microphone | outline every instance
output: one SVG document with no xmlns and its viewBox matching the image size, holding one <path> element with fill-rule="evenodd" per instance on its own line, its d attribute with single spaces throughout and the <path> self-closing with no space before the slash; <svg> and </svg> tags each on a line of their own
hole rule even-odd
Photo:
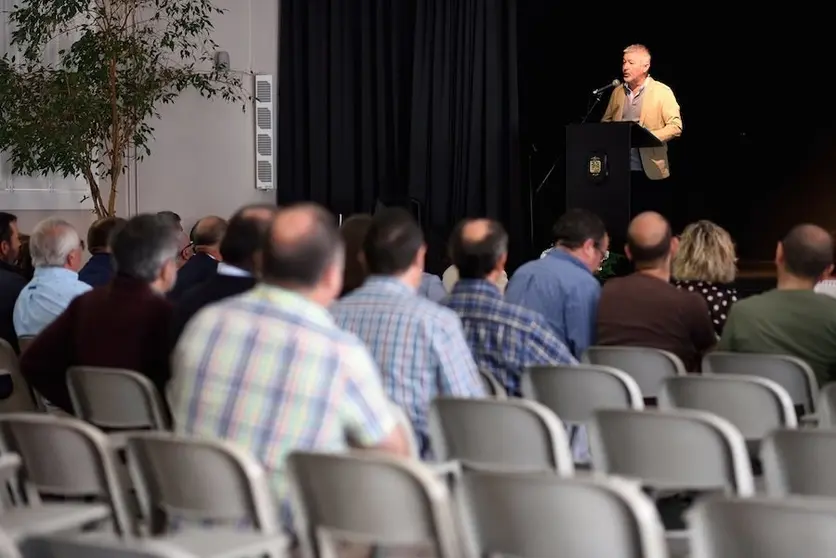
<svg viewBox="0 0 836 558">
<path fill-rule="evenodd" d="M 598 95 L 614 87 L 618 87 L 621 83 L 618 79 L 614 79 L 612 82 L 607 85 L 600 88 L 596 89 L 592 92 L 592 95 Z"/>
</svg>

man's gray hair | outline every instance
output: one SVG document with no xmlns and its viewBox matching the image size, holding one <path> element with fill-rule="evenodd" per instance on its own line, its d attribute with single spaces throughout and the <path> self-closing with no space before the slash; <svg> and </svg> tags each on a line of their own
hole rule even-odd
<svg viewBox="0 0 836 558">
<path fill-rule="evenodd" d="M 64 220 L 56 218 L 49 218 L 40 222 L 35 228 L 30 238 L 29 243 L 33 266 L 37 268 L 51 266 L 62 267 L 67 264 L 67 259 L 73 250 L 80 249 L 81 241 L 79 234 L 71 224 Z"/>
<path fill-rule="evenodd" d="M 141 214 L 130 219 L 114 237 L 111 242 L 111 252 L 118 274 L 151 283 L 157 279 L 164 265 L 170 260 L 174 260 L 180 251 L 179 232 L 172 227 L 170 221 L 164 216 L 148 214 Z"/>
</svg>

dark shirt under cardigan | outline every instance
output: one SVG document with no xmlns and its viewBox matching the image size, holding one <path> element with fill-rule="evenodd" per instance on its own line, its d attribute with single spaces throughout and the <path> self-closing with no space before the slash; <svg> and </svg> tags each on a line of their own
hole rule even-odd
<svg viewBox="0 0 836 558">
<path fill-rule="evenodd" d="M 20 366 L 22 374 L 35 389 L 53 404 L 69 412 L 72 408 L 66 384 L 66 370 L 73 366 L 91 366 L 120 368 L 136 371 L 150 378 L 164 397 L 166 384 L 170 377 L 169 356 L 170 352 L 169 335 L 172 306 L 163 296 L 155 292 L 143 281 L 118 275 L 110 284 L 97 288 L 74 299 L 64 312 L 37 336 L 21 357 Z"/>
</svg>

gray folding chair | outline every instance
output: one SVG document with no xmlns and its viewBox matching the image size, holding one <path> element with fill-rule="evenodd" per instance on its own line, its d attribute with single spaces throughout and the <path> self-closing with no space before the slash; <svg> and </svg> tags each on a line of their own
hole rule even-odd
<svg viewBox="0 0 836 558">
<path fill-rule="evenodd" d="M 590 433 L 594 469 L 610 475 L 617 475 L 639 480 L 647 487 L 663 490 L 681 490 L 726 491 L 743 496 L 753 495 L 754 480 L 745 442 L 740 432 L 726 420 L 706 412 L 687 410 L 667 411 L 598 410 L 595 414 Z"/>
<path fill-rule="evenodd" d="M 397 422 L 406 434 L 409 448 L 409 455 L 415 459 L 420 459 L 420 450 L 414 428 L 405 410 L 393 401 L 389 401 L 390 409 L 395 416 Z"/>
<path fill-rule="evenodd" d="M 615 478 L 562 478 L 550 473 L 512 473 L 465 467 L 462 480 L 462 509 L 473 534 L 478 556 L 513 556 L 521 558 L 536 558 L 548 556 L 627 558 L 668 558 L 663 526 L 654 504 L 637 486 Z"/>
<path fill-rule="evenodd" d="M 764 439 L 761 453 L 767 494 L 776 497 L 784 497 L 790 495 L 836 497 L 836 471 L 832 466 L 836 458 L 836 430 L 812 429 L 791 430 L 781 429 L 775 431 Z"/>
<path fill-rule="evenodd" d="M 0 401 L 0 413 L 27 412 L 34 412 L 42 410 L 37 401 L 30 387 L 20 372 L 19 367 L 18 358 L 10 344 L 4 340 L 0 338 L 0 374 L 6 374 L 10 376 L 13 386 L 12 394 L 7 398 Z"/>
<path fill-rule="evenodd" d="M 702 370 L 704 374 L 728 374 L 752 376 L 765 378 L 773 381 L 783 387 L 788 393 L 794 405 L 802 408 L 804 414 L 811 414 L 815 412 L 815 406 L 819 390 L 817 379 L 810 366 L 802 360 L 796 357 L 785 355 L 774 355 L 715 351 L 706 354 L 703 359 Z"/>
<path fill-rule="evenodd" d="M 659 399 L 660 410 L 677 409 L 690 409 L 712 413 L 727 420 L 741 432 L 747 443 L 751 456 L 757 457 L 761 441 L 768 433 L 777 428 L 797 428 L 797 420 L 792 401 L 786 390 L 776 383 L 768 379 L 750 376 L 725 375 L 707 376 L 690 375 L 670 378 L 665 381 Z"/>
<path fill-rule="evenodd" d="M 429 415 L 429 431 L 431 443 L 436 459 L 443 461 L 451 460 L 529 470 L 551 470 L 570 477 L 574 472 L 574 464 L 565 428 L 558 417 L 546 407 L 536 402 L 519 399 L 498 400 L 486 399 L 472 399 L 439 397 L 432 402 Z"/>
<path fill-rule="evenodd" d="M 761 498 L 735 498 L 713 497 L 696 504 L 688 513 L 688 521 L 692 535 L 692 558 L 785 558 L 795 556 L 807 558 L 832 558 L 836 544 L 836 502 L 832 499 L 800 498 L 771 499 Z"/>
<path fill-rule="evenodd" d="M 479 374 L 485 388 L 487 394 L 491 397 L 498 399 L 507 399 L 508 397 L 507 391 L 492 373 L 487 371 L 479 370 Z"/>
<path fill-rule="evenodd" d="M 109 368 L 80 366 L 68 369 L 66 380 L 69 393 L 76 416 L 110 433 L 115 445 L 120 446 L 124 444 L 124 434 L 119 433 L 148 430 L 169 430 L 171 426 L 166 407 L 160 394 L 149 378 L 134 371 Z"/>
<path fill-rule="evenodd" d="M 270 482 L 263 468 L 252 456 L 227 442 L 178 436 L 161 432 L 135 433 L 127 438 L 128 460 L 143 517 L 148 519 L 147 529 L 152 537 L 167 541 L 201 556 L 212 557 L 261 554 L 280 558 L 290 543 L 282 533 L 276 499 Z M 185 521 L 189 523 L 211 522 L 215 524 L 209 529 L 187 528 L 174 530 L 170 528 L 173 521 Z M 243 528 L 244 523 L 250 525 L 250 529 Z"/>
<path fill-rule="evenodd" d="M 295 529 L 299 538 L 304 558 L 323 558 L 331 556 L 333 541 L 341 540 L 370 545 L 379 544 L 385 546 L 430 548 L 433 556 L 440 558 L 457 558 L 468 556 L 455 517 L 448 489 L 432 471 L 418 462 L 370 452 L 358 452 L 350 454 L 331 454 L 304 452 L 294 452 L 288 457 L 287 466 Z"/>
<path fill-rule="evenodd" d="M 824 428 L 836 428 L 836 382 L 826 384 L 821 388 L 816 405 L 816 409 L 819 427 Z"/>
<path fill-rule="evenodd" d="M 638 347 L 606 346 L 592 346 L 587 349 L 582 358 L 583 363 L 613 367 L 626 373 L 634 379 L 640 388 L 644 398 L 651 399 L 656 397 L 661 389 L 662 383 L 666 378 L 686 374 L 685 368 L 681 360 L 675 354 L 658 349 Z"/>
<path fill-rule="evenodd" d="M 82 421 L 43 414 L 0 414 L 0 433 L 3 450 L 18 453 L 22 463 L 22 482 L 28 505 L 11 508 L 0 515 L 0 527 L 18 541 L 29 535 L 53 533 L 90 526 L 110 519 L 117 535 L 130 538 L 136 531 L 125 500 L 124 488 L 119 481 L 115 456 L 106 436 L 96 428 Z M 41 502 L 47 496 L 59 497 L 67 499 L 92 498 L 102 503 Z"/>
</svg>

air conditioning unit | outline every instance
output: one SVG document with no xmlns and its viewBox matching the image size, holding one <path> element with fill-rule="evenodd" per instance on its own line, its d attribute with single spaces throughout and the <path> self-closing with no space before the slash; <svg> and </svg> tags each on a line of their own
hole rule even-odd
<svg viewBox="0 0 836 558">
<path fill-rule="evenodd" d="M 255 174 L 256 180 L 255 187 L 260 190 L 274 190 L 276 186 L 276 148 L 274 86 L 274 76 L 265 74 L 255 74 L 254 94 L 255 134 Z"/>
</svg>

